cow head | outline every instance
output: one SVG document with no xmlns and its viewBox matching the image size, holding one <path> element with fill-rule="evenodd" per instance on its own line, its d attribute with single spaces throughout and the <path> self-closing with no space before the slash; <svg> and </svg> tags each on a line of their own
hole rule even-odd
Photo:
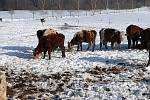
<svg viewBox="0 0 150 100">
<path fill-rule="evenodd" d="M 68 49 L 71 50 L 72 48 L 72 46 L 77 45 L 78 45 L 78 41 L 79 42 L 77 38 L 76 37 L 72 37 L 74 38 L 69 42 L 68 43 Z"/>
<path fill-rule="evenodd" d="M 33 59 L 38 59 L 40 55 L 40 53 L 38 49 L 37 51 L 36 47 L 33 52 Z"/>
</svg>

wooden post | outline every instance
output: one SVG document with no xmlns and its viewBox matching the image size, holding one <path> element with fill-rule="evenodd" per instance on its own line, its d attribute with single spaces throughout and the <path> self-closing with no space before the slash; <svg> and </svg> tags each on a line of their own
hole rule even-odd
<svg viewBox="0 0 150 100">
<path fill-rule="evenodd" d="M 5 72 L 1 71 L 0 72 L 0 100 L 7 100 L 6 97 L 6 87 L 7 89 L 6 79 Z"/>
</svg>

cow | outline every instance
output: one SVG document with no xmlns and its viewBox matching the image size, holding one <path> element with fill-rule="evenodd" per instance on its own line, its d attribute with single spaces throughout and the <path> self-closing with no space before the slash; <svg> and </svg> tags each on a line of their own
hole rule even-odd
<svg viewBox="0 0 150 100">
<path fill-rule="evenodd" d="M 65 49 L 64 45 L 65 37 L 64 35 L 60 33 L 55 33 L 57 34 L 50 34 L 46 36 L 43 36 L 41 37 L 39 42 L 36 48 L 34 49 L 33 56 L 34 59 L 38 58 L 40 53 L 44 52 L 44 54 L 43 58 L 44 60 L 47 51 L 48 51 L 49 59 L 50 61 L 51 57 L 51 53 L 53 49 L 54 51 L 54 48 L 59 47 L 60 48 L 62 53 L 62 57 L 65 57 Z"/>
<path fill-rule="evenodd" d="M 132 47 L 134 50 L 137 46 L 138 48 L 138 42 L 140 39 L 140 33 L 144 30 L 140 27 L 135 25 L 129 25 L 126 29 L 126 34 L 128 42 L 128 49 L 132 48 L 131 47 L 131 41 L 132 43 Z"/>
<path fill-rule="evenodd" d="M 40 20 L 43 26 L 43 24 L 46 20 L 45 19 L 45 18 L 40 18 Z"/>
<path fill-rule="evenodd" d="M 0 18 L 0 22 L 2 22 L 2 18 Z"/>
<path fill-rule="evenodd" d="M 150 64 L 150 28 L 148 28 L 144 30 L 141 32 L 141 40 L 140 38 L 141 42 L 141 47 L 139 48 L 144 49 L 145 49 L 149 50 L 149 59 L 147 65 L 148 66 Z"/>
<path fill-rule="evenodd" d="M 92 46 L 93 44 L 92 51 L 93 53 L 95 46 L 95 41 L 97 33 L 95 30 L 82 30 L 76 33 L 75 34 L 71 41 L 69 42 L 68 43 L 68 47 L 70 51 L 73 45 L 77 45 L 77 51 L 81 50 L 82 52 L 82 42 L 84 42 L 88 43 L 88 45 L 87 49 L 88 51 L 92 43 Z"/>
<path fill-rule="evenodd" d="M 102 47 L 102 45 L 105 45 L 105 48 L 108 49 L 107 44 L 109 41 L 111 44 L 111 48 L 114 49 L 115 48 L 114 44 L 117 43 L 119 46 L 121 44 L 122 38 L 122 33 L 118 30 L 111 28 L 103 28 L 99 31 L 100 39 L 100 50 Z"/>
</svg>

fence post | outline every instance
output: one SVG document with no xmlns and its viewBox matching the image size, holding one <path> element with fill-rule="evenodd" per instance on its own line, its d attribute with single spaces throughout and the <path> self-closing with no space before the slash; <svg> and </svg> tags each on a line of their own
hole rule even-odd
<svg viewBox="0 0 150 100">
<path fill-rule="evenodd" d="M 7 86 L 5 72 L 1 71 L 0 71 L 0 100 L 7 100 L 6 98 L 6 94 L 7 88 L 6 90 Z"/>
</svg>

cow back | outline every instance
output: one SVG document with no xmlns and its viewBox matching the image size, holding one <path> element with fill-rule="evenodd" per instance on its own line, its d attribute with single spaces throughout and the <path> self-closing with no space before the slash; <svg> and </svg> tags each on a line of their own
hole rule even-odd
<svg viewBox="0 0 150 100">
<path fill-rule="evenodd" d="M 55 30 L 51 28 L 47 29 L 43 34 L 43 36 L 46 36 L 52 34 L 56 34 L 57 33 L 56 30 Z"/>
<path fill-rule="evenodd" d="M 112 42 L 112 43 L 116 42 L 120 44 L 122 39 L 122 35 L 121 32 L 115 29 L 109 28 L 104 28 L 99 31 L 100 38 L 100 42 L 103 43 Z"/>
<path fill-rule="evenodd" d="M 87 43 L 95 41 L 95 40 L 97 33 L 95 30 L 82 30 L 81 34 L 83 34 L 82 42 L 83 40 L 83 42 L 87 42 Z"/>
<path fill-rule="evenodd" d="M 131 37 L 132 38 L 141 36 L 140 35 L 140 33 L 144 30 L 138 26 L 134 25 L 129 25 L 126 29 L 127 36 Z"/>
<path fill-rule="evenodd" d="M 46 45 L 44 46 L 49 48 L 50 47 L 54 48 L 52 47 L 57 47 L 61 45 L 64 45 L 65 36 L 62 34 L 58 33 L 56 34 L 52 34 L 45 36 L 43 36 L 43 44 Z"/>
<path fill-rule="evenodd" d="M 100 30 L 99 35 L 100 33 L 100 38 L 101 42 L 105 42 L 103 41 L 107 42 L 111 42 L 112 38 L 115 34 L 116 29 L 115 31 L 115 29 L 109 29 L 111 28 L 104 29 L 104 28 Z"/>
</svg>

